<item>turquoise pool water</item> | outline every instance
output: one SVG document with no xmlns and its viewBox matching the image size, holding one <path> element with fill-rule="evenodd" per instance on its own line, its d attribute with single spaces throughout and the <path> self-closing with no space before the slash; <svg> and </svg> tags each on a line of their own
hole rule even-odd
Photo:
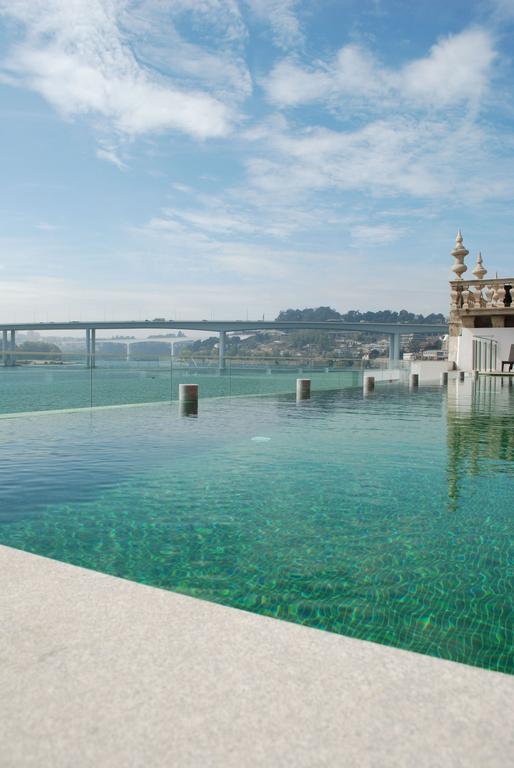
<svg viewBox="0 0 514 768">
<path fill-rule="evenodd" d="M 0 418 L 0 543 L 148 584 L 326 630 L 506 672 L 513 672 L 511 543 L 514 476 L 514 389 L 483 379 L 475 386 L 451 383 L 448 392 L 424 387 L 415 393 L 391 384 L 364 398 L 360 388 L 317 393 L 311 401 L 297 405 L 292 397 L 216 399 L 201 402 L 198 419 L 181 417 L 175 404 Z"/>
</svg>

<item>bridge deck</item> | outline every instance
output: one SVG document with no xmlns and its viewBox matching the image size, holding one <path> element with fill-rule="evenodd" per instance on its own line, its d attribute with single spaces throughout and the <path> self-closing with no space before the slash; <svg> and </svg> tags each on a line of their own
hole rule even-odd
<svg viewBox="0 0 514 768">
<path fill-rule="evenodd" d="M 221 332 L 251 331 L 260 330 L 306 330 L 351 331 L 391 334 L 432 333 L 447 333 L 449 327 L 445 324 L 395 323 L 372 323 L 366 322 L 352 323 L 341 321 L 232 321 L 225 320 L 211 321 L 204 320 L 162 321 L 156 320 L 100 321 L 78 321 L 33 323 L 0 323 L 0 330 L 29 331 L 51 331 L 99 329 L 115 330 L 120 329 L 154 329 L 199 330 Z"/>
</svg>

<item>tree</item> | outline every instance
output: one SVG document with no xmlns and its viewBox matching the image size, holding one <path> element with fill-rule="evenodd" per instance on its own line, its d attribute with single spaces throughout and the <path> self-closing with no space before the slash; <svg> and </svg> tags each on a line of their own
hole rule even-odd
<svg viewBox="0 0 514 768">
<path fill-rule="evenodd" d="M 335 310 L 327 306 L 313 308 L 295 309 L 297 310 L 290 309 L 283 311 L 281 311 L 276 319 L 278 320 L 295 321 L 324 321 L 341 319 L 342 316 Z"/>
<path fill-rule="evenodd" d="M 31 360 L 62 361 L 62 350 L 55 344 L 38 341 L 26 341 L 16 347 L 16 354 L 17 360 Z"/>
<path fill-rule="evenodd" d="M 351 310 L 342 315 L 330 307 L 317 307 L 319 308 L 288 309 L 279 313 L 277 320 L 304 321 L 317 321 L 340 320 L 353 323 L 360 322 L 418 323 L 446 323 L 446 318 L 440 313 L 432 313 L 425 317 L 421 314 L 415 314 L 404 309 L 397 311 L 388 310 L 369 311 Z"/>
</svg>

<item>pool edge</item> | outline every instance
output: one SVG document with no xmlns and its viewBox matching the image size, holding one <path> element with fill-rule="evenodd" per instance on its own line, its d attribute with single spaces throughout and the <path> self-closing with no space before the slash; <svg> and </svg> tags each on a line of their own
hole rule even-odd
<svg viewBox="0 0 514 768">
<path fill-rule="evenodd" d="M 305 765 L 360 764 L 388 766 L 433 765 L 504 766 L 512 759 L 513 744 L 509 742 L 509 705 L 514 689 L 514 678 L 503 674 L 289 623 L 115 577 L 0 545 L 1 613 L 7 618 L 3 631 L 6 660 L 0 671 L 2 690 L 11 692 L 1 704 L 8 758 L 16 765 L 66 765 L 73 754 L 77 765 L 114 765 L 129 761 L 129 751 L 136 763 L 195 765 L 211 760 L 211 765 Z"/>
</svg>

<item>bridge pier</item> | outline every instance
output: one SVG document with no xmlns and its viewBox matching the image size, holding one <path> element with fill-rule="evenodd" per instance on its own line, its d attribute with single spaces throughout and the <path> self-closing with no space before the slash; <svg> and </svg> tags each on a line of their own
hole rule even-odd
<svg viewBox="0 0 514 768">
<path fill-rule="evenodd" d="M 401 359 L 401 337 L 400 333 L 396 333 L 398 334 L 395 334 L 395 360 L 398 361 Z"/>
<path fill-rule="evenodd" d="M 96 329 L 92 328 L 86 328 L 86 368 L 96 368 Z"/>
<path fill-rule="evenodd" d="M 400 333 L 394 333 L 389 336 L 389 363 L 392 364 L 395 362 L 400 360 Z"/>
<path fill-rule="evenodd" d="M 219 333 L 219 371 L 224 373 L 225 369 L 225 354 L 226 332 L 221 330 Z"/>
<path fill-rule="evenodd" d="M 2 362 L 4 366 L 8 366 L 8 349 L 7 330 L 3 330 L 2 335 Z"/>
<path fill-rule="evenodd" d="M 85 360 L 86 364 L 86 368 L 90 368 L 90 364 L 91 342 L 91 329 L 87 328 L 86 329 L 86 356 Z"/>
<path fill-rule="evenodd" d="M 12 368 L 16 365 L 16 347 L 15 334 L 16 334 L 15 330 L 10 330 L 10 347 L 9 364 Z"/>
<path fill-rule="evenodd" d="M 91 331 L 90 344 L 90 367 L 95 369 L 96 365 L 96 329 L 92 327 Z"/>
</svg>

